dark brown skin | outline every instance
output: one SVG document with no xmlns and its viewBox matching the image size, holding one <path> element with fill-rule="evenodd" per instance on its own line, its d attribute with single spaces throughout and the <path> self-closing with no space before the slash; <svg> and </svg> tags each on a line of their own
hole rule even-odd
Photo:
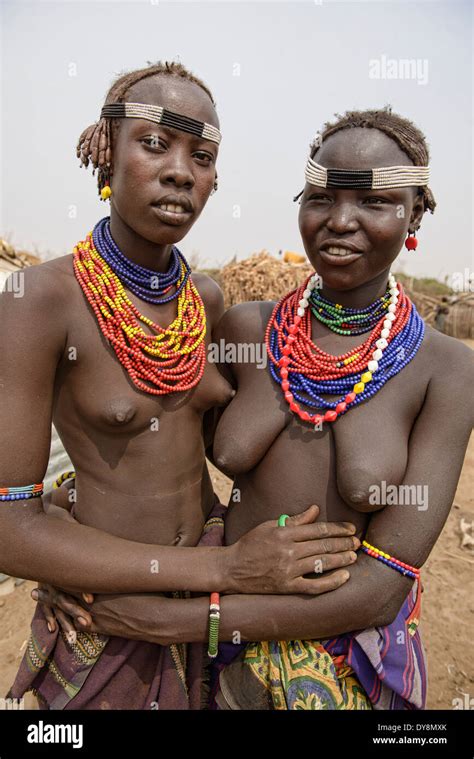
<svg viewBox="0 0 474 759">
<path fill-rule="evenodd" d="M 0 479 L 2 486 L 41 482 L 47 467 L 52 419 L 74 464 L 77 475 L 76 524 L 44 513 L 41 499 L 3 504 L 0 510 L 0 563 L 2 571 L 75 590 L 99 592 L 136 592 L 181 590 L 248 592 L 321 592 L 326 581 L 302 579 L 308 563 L 321 549 L 311 541 L 320 535 L 320 525 L 314 525 L 314 510 L 301 516 L 276 550 L 272 538 L 278 529 L 272 521 L 232 548 L 181 548 L 195 546 L 215 499 L 206 464 L 202 432 L 204 412 L 229 401 L 233 390 L 212 363 L 207 365 L 201 382 L 190 392 L 157 397 L 137 391 L 103 337 L 73 273 L 72 254 L 53 261 L 25 271 L 25 295 L 21 299 L 6 291 L 0 298 L 0 353 L 2 357 L 0 408 Z M 215 182 L 217 145 L 187 133 L 162 127 L 143 120 L 124 119 L 119 132 L 112 169 L 111 232 L 123 253 L 135 262 L 158 271 L 167 269 L 172 244 L 180 241 L 200 215 Z M 171 110 L 220 126 L 212 103 L 201 87 L 181 79 L 159 76 L 136 84 L 128 98 L 162 105 Z M 151 204 L 172 193 L 185 196 L 194 209 L 186 223 L 177 226 L 162 222 Z M 223 311 L 222 293 L 210 278 L 197 274 L 193 279 L 204 301 L 208 321 L 207 342 Z M 129 295 L 140 311 L 166 328 L 177 315 L 177 300 L 156 307 Z M 334 526 L 335 534 L 341 536 L 354 532 L 350 525 Z M 149 146 L 154 134 L 160 137 L 159 147 Z M 159 560 L 159 573 L 150 570 L 155 560 Z M 151 428 L 155 419 L 159 419 L 159 432 Z M 345 580 L 339 575 L 333 581 L 333 587 Z M 348 563 L 345 554 L 339 564 Z"/>
<path fill-rule="evenodd" d="M 221 417 L 214 440 L 214 460 L 225 472 L 236 475 L 235 486 L 241 489 L 241 503 L 230 504 L 226 525 L 226 542 L 232 544 L 261 521 L 277 518 L 283 511 L 294 515 L 312 501 L 320 504 L 322 520 L 348 520 L 356 525 L 358 536 L 412 565 L 422 567 L 439 535 L 452 503 L 474 419 L 472 405 L 468 403 L 474 380 L 473 353 L 463 344 L 428 327 L 421 347 L 414 359 L 372 398 L 319 432 L 295 420 L 270 374 L 252 364 L 232 365 L 229 377 L 238 392 Z M 422 215 L 421 201 L 412 188 L 382 191 L 323 190 L 306 185 L 300 208 L 300 229 L 308 258 L 324 280 L 324 295 L 349 307 L 363 307 L 384 293 L 389 271 L 408 232 L 418 228 Z M 319 638 L 392 622 L 412 585 L 412 581 L 366 555 L 360 553 L 349 582 L 330 593 L 311 598 L 300 596 L 226 596 L 221 600 L 221 640 L 230 640 L 237 630 L 243 640 Z M 161 642 L 206 640 L 206 598 L 181 601 L 138 597 L 98 598 L 85 616 L 90 629 Z M 318 152 L 318 162 L 328 167 L 365 168 L 412 163 L 388 136 L 374 129 L 351 129 L 332 135 Z M 274 303 L 245 303 L 228 310 L 215 333 L 216 342 L 223 336 L 228 343 L 262 341 Z M 370 506 L 369 487 L 384 480 L 389 485 L 428 485 L 428 509 L 419 511 L 416 505 Z M 313 340 L 328 353 L 345 353 L 367 337 L 337 336 L 314 319 L 312 326 Z M 363 253 L 359 259 L 344 267 L 329 265 L 320 257 L 320 248 L 328 240 L 352 243 Z M 44 600 L 56 603 L 77 619 L 80 609 L 70 598 L 44 593 Z M 404 204 L 406 217 L 399 219 L 396 212 Z"/>
</svg>

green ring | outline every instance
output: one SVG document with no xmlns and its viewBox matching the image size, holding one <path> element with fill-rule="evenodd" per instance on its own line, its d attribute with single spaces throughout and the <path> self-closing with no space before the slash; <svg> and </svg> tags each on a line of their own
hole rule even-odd
<svg viewBox="0 0 474 759">
<path fill-rule="evenodd" d="M 281 514 L 278 520 L 278 527 L 284 527 L 286 523 L 287 519 L 289 519 L 289 515 L 285 514 Z"/>
</svg>

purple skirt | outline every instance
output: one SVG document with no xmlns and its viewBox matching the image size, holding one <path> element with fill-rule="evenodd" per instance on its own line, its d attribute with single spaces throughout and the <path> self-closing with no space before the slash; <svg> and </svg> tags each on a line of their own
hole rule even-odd
<svg viewBox="0 0 474 759">
<path fill-rule="evenodd" d="M 63 632 L 50 633 L 41 606 L 37 605 L 33 619 L 27 649 L 8 697 L 20 699 L 29 690 L 37 696 L 40 708 L 55 710 L 95 710 L 200 709 L 207 704 L 208 693 L 207 648 L 204 644 L 176 644 L 165 646 L 147 642 L 106 636 L 95 633 L 78 632 L 76 642 L 70 645 Z M 217 499 L 204 528 L 199 546 L 220 546 L 223 539 L 225 507 Z"/>
<path fill-rule="evenodd" d="M 342 662 L 346 667 L 345 672 L 351 675 L 352 688 L 361 689 L 367 697 L 368 706 L 376 710 L 420 710 L 425 708 L 427 689 L 426 660 L 418 628 L 420 613 L 420 593 L 416 581 L 396 618 L 390 625 L 358 631 L 319 641 L 306 641 L 302 647 L 297 640 L 289 644 L 294 653 L 290 676 L 288 672 L 288 657 L 284 657 L 278 640 L 269 643 L 269 655 L 273 664 L 273 679 L 262 685 L 263 677 L 255 677 L 255 647 L 246 660 L 244 654 L 247 644 L 222 643 L 211 674 L 211 709 L 239 709 L 312 708 L 300 706 L 302 702 L 319 704 L 315 708 L 329 709 L 360 708 L 351 706 L 343 682 L 337 699 L 330 696 L 311 700 L 311 693 L 324 693 L 324 687 L 318 688 L 316 672 L 308 672 L 316 661 L 322 646 L 327 657 L 328 667 L 333 669 L 333 679 L 336 683 Z M 262 662 L 261 672 L 267 671 L 268 659 Z M 297 699 L 292 691 L 294 680 L 297 680 Z M 313 655 L 314 648 L 315 656 L 303 656 L 305 649 Z M 302 664 L 298 671 L 298 660 Z"/>
</svg>

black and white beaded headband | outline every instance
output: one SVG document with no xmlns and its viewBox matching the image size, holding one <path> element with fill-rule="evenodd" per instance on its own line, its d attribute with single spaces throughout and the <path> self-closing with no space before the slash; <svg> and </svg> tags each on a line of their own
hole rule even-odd
<svg viewBox="0 0 474 759">
<path fill-rule="evenodd" d="M 220 131 L 215 127 L 209 124 L 168 110 L 163 107 L 140 103 L 114 103 L 103 106 L 101 112 L 101 118 L 140 118 L 148 120 L 158 124 L 187 132 L 219 144 L 222 136 Z"/>
<path fill-rule="evenodd" d="M 328 169 L 318 164 L 309 156 L 306 166 L 305 173 L 306 181 L 312 185 L 325 188 L 330 187 L 362 189 L 387 189 L 414 186 L 426 186 L 429 181 L 429 166 L 393 166 L 363 170 L 339 169 Z"/>
</svg>

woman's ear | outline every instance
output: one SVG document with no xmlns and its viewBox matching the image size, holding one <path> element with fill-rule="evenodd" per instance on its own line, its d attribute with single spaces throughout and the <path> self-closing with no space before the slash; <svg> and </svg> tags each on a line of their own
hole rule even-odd
<svg viewBox="0 0 474 759">
<path fill-rule="evenodd" d="M 419 229 L 425 211 L 424 198 L 423 194 L 418 193 L 415 198 L 410 218 L 409 231 L 410 233 L 415 232 Z"/>
</svg>

